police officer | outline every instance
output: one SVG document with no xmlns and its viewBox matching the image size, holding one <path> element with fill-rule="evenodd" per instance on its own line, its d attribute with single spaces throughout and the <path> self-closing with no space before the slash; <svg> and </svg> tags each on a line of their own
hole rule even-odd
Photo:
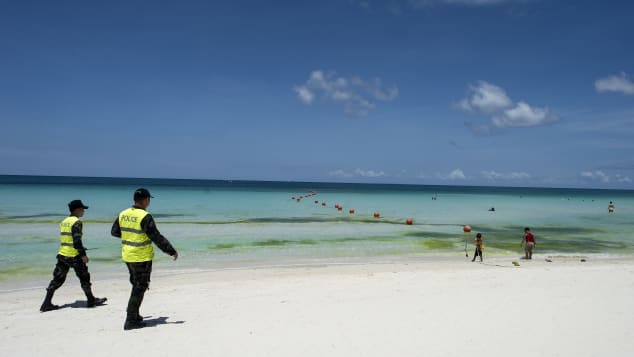
<svg viewBox="0 0 634 357">
<path fill-rule="evenodd" d="M 103 305 L 107 300 L 107 298 L 96 298 L 93 294 L 91 288 L 90 275 L 88 271 L 87 264 L 89 261 L 82 243 L 82 235 L 83 225 L 79 218 L 83 217 L 85 210 L 89 208 L 83 204 L 81 200 L 73 200 L 68 205 L 71 214 L 60 223 L 60 240 L 61 242 L 57 257 L 57 263 L 53 273 L 53 279 L 49 284 L 44 302 L 41 306 L 40 311 L 44 312 L 58 309 L 60 306 L 52 304 L 52 300 L 55 290 L 62 286 L 65 281 L 68 271 L 72 267 L 80 281 L 81 286 L 87 298 L 87 307 L 92 307 Z"/>
<path fill-rule="evenodd" d="M 145 326 L 143 319 L 139 313 L 139 309 L 144 297 L 145 292 L 149 287 L 150 278 L 152 269 L 152 261 L 154 254 L 152 242 L 158 246 L 163 252 L 173 257 L 174 261 L 178 258 L 178 254 L 169 241 L 158 231 L 154 219 L 146 210 L 150 204 L 152 197 L 147 189 L 139 188 L 134 193 L 134 206 L 120 212 L 111 229 L 112 236 L 121 238 L 122 248 L 122 259 L 128 267 L 132 288 L 127 308 L 127 315 L 124 325 L 124 330 L 141 328 Z"/>
</svg>

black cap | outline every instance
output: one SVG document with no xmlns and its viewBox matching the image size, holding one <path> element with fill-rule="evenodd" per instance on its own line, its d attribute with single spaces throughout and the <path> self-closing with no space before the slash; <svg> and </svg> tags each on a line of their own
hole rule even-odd
<svg viewBox="0 0 634 357">
<path fill-rule="evenodd" d="M 81 208 L 86 209 L 90 208 L 89 207 L 83 204 L 81 200 L 74 200 L 70 202 L 69 202 L 68 206 L 71 213 L 76 209 Z"/>
<path fill-rule="evenodd" d="M 147 189 L 143 188 L 138 188 L 134 193 L 134 200 L 136 201 L 140 199 L 149 198 L 147 197 L 154 198 Z"/>
</svg>

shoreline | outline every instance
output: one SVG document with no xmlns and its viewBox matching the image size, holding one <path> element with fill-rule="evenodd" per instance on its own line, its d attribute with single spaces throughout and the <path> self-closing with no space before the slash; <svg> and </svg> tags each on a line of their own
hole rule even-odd
<svg viewBox="0 0 634 357">
<path fill-rule="evenodd" d="M 172 276 L 230 271 L 319 268 L 327 268 L 365 266 L 400 266 L 415 265 L 428 266 L 433 268 L 453 266 L 457 264 L 470 263 L 474 253 L 470 249 L 468 258 L 454 252 L 434 252 L 404 255 L 318 258 L 296 257 L 287 257 L 283 259 L 271 259 L 208 261 L 199 260 L 183 262 L 186 257 L 181 256 L 176 266 L 170 257 L 159 256 L 154 260 L 152 276 Z M 532 260 L 526 260 L 518 254 L 496 252 L 485 257 L 484 263 L 477 261 L 472 264 L 509 268 L 526 268 L 537 265 L 548 264 L 601 263 L 634 261 L 634 254 L 588 253 L 562 253 L 558 252 L 535 254 Z M 45 289 L 50 280 L 55 260 L 51 260 L 50 272 L 46 276 L 28 277 L 30 278 L 19 277 L 0 280 L 0 294 L 28 290 Z M 89 269 L 92 283 L 112 281 L 120 279 L 128 279 L 128 273 L 123 262 L 99 263 L 100 267 L 95 268 L 95 263 L 89 263 Z M 71 268 L 68 274 L 67 281 L 63 286 L 72 285 L 78 282 Z M 514 266 L 512 262 L 518 262 L 520 266 Z"/>
<path fill-rule="evenodd" d="M 473 257 L 473 252 L 469 250 L 469 258 L 464 257 L 463 253 L 447 252 L 434 252 L 414 254 L 371 256 L 319 258 L 301 257 L 287 257 L 283 259 L 255 259 L 207 261 L 201 259 L 186 261 L 187 257 L 181 256 L 177 262 L 172 262 L 170 257 L 159 255 L 154 259 L 153 276 L 160 275 L 167 276 L 194 273 L 239 270 L 266 269 L 318 268 L 323 267 L 375 265 L 437 264 L 441 266 L 469 262 Z M 590 253 L 570 253 L 550 252 L 539 254 L 534 254 L 534 259 L 525 261 L 520 254 L 497 252 L 485 256 L 485 265 L 492 263 L 497 266 L 514 267 L 512 262 L 516 261 L 520 263 L 539 264 L 549 259 L 554 262 L 565 263 L 577 262 L 581 259 L 585 259 L 590 262 L 602 262 L 634 260 L 634 254 Z M 0 281 L 0 294 L 5 292 L 45 288 L 50 280 L 55 261 L 53 256 L 50 266 L 50 271 L 44 276 L 8 278 Z M 115 280 L 124 276 L 127 280 L 128 273 L 123 262 L 96 263 L 92 262 L 89 266 L 92 282 Z M 71 269 L 64 286 L 73 283 L 76 278 Z"/>
</svg>

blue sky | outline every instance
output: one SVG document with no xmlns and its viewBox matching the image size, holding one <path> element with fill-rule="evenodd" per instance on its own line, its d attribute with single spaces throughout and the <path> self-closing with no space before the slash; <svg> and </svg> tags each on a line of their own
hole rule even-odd
<svg viewBox="0 0 634 357">
<path fill-rule="evenodd" d="M 627 1 L 463 0 L 326 1 L 110 1 L 97 4 L 84 1 L 35 1 L 0 3 L 0 174 L 12 174 L 407 183 L 426 184 L 620 188 L 634 189 L 634 26 L 631 20 L 634 5 Z"/>
</svg>

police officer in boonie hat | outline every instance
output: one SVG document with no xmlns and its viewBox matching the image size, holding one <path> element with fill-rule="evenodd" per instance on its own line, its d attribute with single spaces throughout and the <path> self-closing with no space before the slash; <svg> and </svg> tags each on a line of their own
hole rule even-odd
<svg viewBox="0 0 634 357">
<path fill-rule="evenodd" d="M 103 305 L 107 300 L 107 298 L 98 298 L 93 295 L 91 288 L 90 276 L 87 266 L 89 259 L 86 254 L 86 250 L 82 243 L 83 225 L 79 218 L 83 217 L 85 209 L 89 208 L 80 200 L 73 200 L 68 204 L 70 215 L 60 223 L 60 246 L 57 257 L 57 263 L 53 273 L 53 279 L 49 284 L 44 302 L 41 306 L 40 311 L 44 312 L 58 309 L 60 306 L 52 304 L 52 300 L 55 290 L 62 286 L 65 281 L 69 269 L 73 268 L 80 281 L 81 286 L 87 298 L 87 307 L 92 307 Z"/>
<path fill-rule="evenodd" d="M 124 330 L 138 329 L 144 327 L 143 317 L 138 313 L 146 290 L 148 290 L 152 268 L 152 262 L 154 255 L 152 243 L 156 244 L 163 252 L 173 257 L 175 261 L 178 257 L 178 253 L 171 244 L 158 230 L 151 214 L 146 211 L 153 197 L 147 189 L 139 188 L 133 193 L 134 205 L 130 208 L 123 210 L 114 222 L 111 231 L 112 236 L 121 238 L 122 248 L 122 259 L 128 267 L 132 288 L 127 308 L 127 315 L 124 324 Z"/>
</svg>

